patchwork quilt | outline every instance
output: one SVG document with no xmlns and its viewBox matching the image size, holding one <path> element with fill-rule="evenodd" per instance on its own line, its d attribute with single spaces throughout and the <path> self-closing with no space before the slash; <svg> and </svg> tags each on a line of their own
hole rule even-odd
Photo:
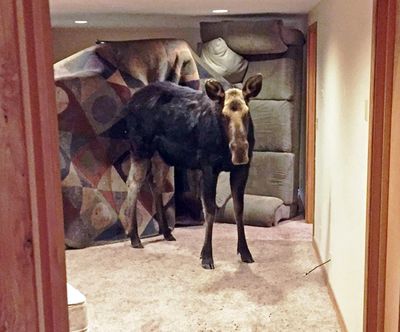
<svg viewBox="0 0 400 332">
<path fill-rule="evenodd" d="M 107 229 L 116 224 L 123 226 L 127 224 L 126 205 L 127 187 L 125 183 L 130 166 L 128 142 L 121 139 L 115 139 L 107 136 L 107 130 L 125 115 L 124 106 L 135 91 L 152 82 L 167 80 L 196 89 L 200 89 L 200 76 L 191 50 L 185 41 L 167 39 L 118 42 L 103 42 L 73 55 L 54 65 L 59 132 L 60 154 L 64 218 L 65 242 L 68 247 L 79 248 L 87 246 Z M 155 219 L 155 208 L 149 186 L 145 185 L 139 197 L 138 206 L 138 218 L 139 232 L 142 237 L 158 235 L 158 225 Z M 171 228 L 175 224 L 173 171 L 171 171 L 164 187 L 163 200 L 166 215 Z M 202 78 L 209 75 L 203 73 Z"/>
</svg>

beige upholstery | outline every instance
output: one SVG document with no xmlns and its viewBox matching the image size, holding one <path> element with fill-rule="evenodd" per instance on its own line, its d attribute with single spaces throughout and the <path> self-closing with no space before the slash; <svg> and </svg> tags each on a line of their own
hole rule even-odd
<svg viewBox="0 0 400 332">
<path fill-rule="evenodd" d="M 288 101 L 262 100 L 252 100 L 250 103 L 250 108 L 251 114 L 254 124 L 256 144 L 255 145 L 255 151 L 262 151 L 289 152 L 293 151 L 293 145 L 298 133 L 298 129 L 294 122 L 294 104 Z"/>
<path fill-rule="evenodd" d="M 298 205 L 297 198 L 299 185 L 300 123 L 304 102 L 302 85 L 303 73 L 303 55 L 304 35 L 298 30 L 286 27 L 280 20 L 237 20 L 218 22 L 201 22 L 201 36 L 204 43 L 217 38 L 223 38 L 229 48 L 243 56 L 248 62 L 248 68 L 241 84 L 254 74 L 260 73 L 264 76 L 262 90 L 250 103 L 250 111 L 253 118 L 256 143 L 248 181 L 246 189 L 245 208 L 245 223 L 253 225 L 274 225 L 280 220 L 296 215 Z M 218 221 L 233 221 L 233 207 L 226 180 L 219 179 L 217 190 L 217 204 L 220 208 Z M 240 87 L 240 82 L 231 82 Z"/>
<path fill-rule="evenodd" d="M 290 214 L 290 207 L 284 205 L 281 199 L 273 197 L 250 195 L 245 195 L 244 200 L 244 223 L 247 225 L 268 227 L 277 225 L 280 220 L 289 218 Z M 219 212 L 217 216 L 217 221 L 220 222 L 235 223 L 234 214 L 233 202 L 232 197 Z"/>
<path fill-rule="evenodd" d="M 244 54 L 248 55 L 253 54 L 270 54 L 283 53 L 287 51 L 287 46 L 283 41 L 281 36 L 282 32 L 282 21 L 278 20 L 262 20 L 256 21 L 251 20 L 247 21 L 233 21 L 211 22 L 200 22 L 202 42 L 206 42 L 221 37 L 225 40 L 228 46 L 234 51 L 240 54 Z"/>
<path fill-rule="evenodd" d="M 226 172 L 221 172 L 218 178 L 216 198 L 216 204 L 218 208 L 220 208 L 224 206 L 231 197 L 230 180 L 230 173 Z"/>
<path fill-rule="evenodd" d="M 282 39 L 286 45 L 293 46 L 303 46 L 305 42 L 305 40 L 304 36 L 302 32 L 296 29 L 291 28 L 283 27 L 281 31 L 282 35 Z"/>
<path fill-rule="evenodd" d="M 294 96 L 295 78 L 295 65 L 293 60 L 285 58 L 275 59 L 267 61 L 255 61 L 250 63 L 244 81 L 255 74 L 260 73 L 263 75 L 263 85 L 259 94 L 255 99 L 288 100 L 292 100 Z"/>
<path fill-rule="evenodd" d="M 255 152 L 253 157 L 248 182 L 247 181 L 246 193 L 256 195 L 262 195 L 280 198 L 285 204 L 293 204 L 297 199 L 295 192 L 296 190 L 294 177 L 295 167 L 295 157 L 293 153 L 260 152 Z"/>
<path fill-rule="evenodd" d="M 247 69 L 248 61 L 241 56 L 230 49 L 222 38 L 218 38 L 206 43 L 202 46 L 201 59 L 209 66 L 219 74 L 232 83 L 236 83 L 242 81 Z"/>
</svg>

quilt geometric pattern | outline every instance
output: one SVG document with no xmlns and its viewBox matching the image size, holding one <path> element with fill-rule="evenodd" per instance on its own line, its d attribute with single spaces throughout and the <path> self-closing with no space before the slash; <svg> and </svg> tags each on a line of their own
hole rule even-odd
<svg viewBox="0 0 400 332">
<path fill-rule="evenodd" d="M 192 57 L 189 46 L 183 41 L 166 39 L 122 42 L 108 42 L 89 48 L 61 61 L 54 65 L 59 133 L 59 138 L 64 218 L 65 244 L 70 247 L 81 248 L 90 245 L 96 237 L 118 221 L 125 226 L 127 222 L 127 187 L 125 181 L 130 168 L 129 155 L 129 144 L 126 140 L 107 137 L 107 130 L 126 115 L 123 108 L 133 93 L 150 82 L 168 80 L 197 89 L 200 85 L 196 64 Z M 137 213 L 139 233 L 142 238 L 158 234 L 158 225 L 155 219 L 155 207 L 149 187 L 146 183 L 139 196 Z M 175 225 L 174 202 L 174 186 L 173 171 L 171 167 L 163 192 L 163 202 L 166 216 L 171 227 Z"/>
</svg>

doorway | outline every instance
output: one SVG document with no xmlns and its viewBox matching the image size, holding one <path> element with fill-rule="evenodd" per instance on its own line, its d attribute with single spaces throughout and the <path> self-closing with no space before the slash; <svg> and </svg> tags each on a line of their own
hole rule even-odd
<svg viewBox="0 0 400 332">
<path fill-rule="evenodd" d="M 60 215 L 60 198 L 57 192 L 60 184 L 57 184 L 58 172 L 56 143 L 49 148 L 31 150 L 23 162 L 30 171 L 30 181 L 25 182 L 25 187 L 19 190 L 28 190 L 31 196 L 28 205 L 24 208 L 27 214 L 22 219 L 27 220 L 18 242 L 9 246 L 9 253 L 18 253 L 21 247 L 29 249 L 29 243 L 41 243 L 35 249 L 35 254 L 30 257 L 30 264 L 35 267 L 28 271 L 31 283 L 23 283 L 27 287 L 31 286 L 29 292 L 37 301 L 39 308 L 28 302 L 21 306 L 21 310 L 27 314 L 19 322 L 46 328 L 53 331 L 56 325 L 58 331 L 67 331 L 67 325 L 65 305 L 65 275 L 63 249 L 61 245 L 62 231 L 62 225 Z M 36 72 L 28 71 L 29 77 L 21 78 L 30 88 L 34 88 L 39 73 L 48 72 L 41 84 L 45 84 L 45 88 L 38 91 L 38 95 L 43 97 L 50 103 L 54 103 L 51 92 L 52 80 L 50 68 L 50 56 L 49 17 L 47 7 L 47 1 L 38 1 L 29 8 L 25 8 L 20 1 L 16 6 L 12 1 L 2 2 L 1 9 L 3 26 L 14 27 L 12 38 L 19 39 L 19 48 L 14 48 L 14 57 L 20 61 L 15 67 L 27 69 L 26 54 L 22 46 L 33 45 L 35 57 L 31 57 L 29 68 L 36 68 Z M 366 309 L 366 317 L 368 321 L 376 320 L 381 324 L 392 316 L 384 316 L 385 310 L 382 310 L 382 294 L 388 293 L 381 285 L 386 282 L 386 289 L 393 291 L 390 285 L 395 285 L 396 278 L 390 277 L 393 272 L 391 268 L 398 265 L 388 263 L 395 259 L 397 251 L 392 251 L 395 245 L 397 237 L 392 236 L 398 228 L 394 221 L 393 215 L 397 212 L 395 198 L 394 189 L 398 179 L 394 170 L 398 169 L 399 162 L 396 156 L 398 149 L 395 139 L 399 142 L 397 133 L 399 132 L 397 112 L 392 112 L 389 117 L 384 111 L 385 120 L 393 119 L 390 123 L 392 136 L 390 138 L 393 144 L 389 144 L 392 158 L 385 162 L 386 171 L 382 175 L 389 176 L 390 182 L 386 190 L 389 195 L 387 199 L 389 212 L 385 213 L 385 208 L 383 204 L 383 213 L 370 220 L 371 230 L 375 229 L 379 230 L 383 225 L 377 221 L 389 215 L 387 227 L 394 232 L 377 232 L 385 238 L 389 235 L 385 247 L 390 250 L 379 250 L 379 256 L 370 255 L 368 262 L 372 273 L 377 264 L 388 255 L 388 262 L 378 271 L 386 271 L 382 276 L 382 272 L 376 277 L 375 283 L 370 290 L 375 290 L 380 310 L 369 311 L 368 303 Z M 15 128 L 14 134 L 18 133 L 28 138 L 23 141 L 40 137 L 40 130 L 49 129 L 54 140 L 56 142 L 56 124 L 48 113 L 32 112 L 32 116 L 36 119 L 34 128 Z M 386 22 L 388 14 L 393 12 L 395 4 L 391 1 L 382 0 L 375 3 L 377 10 L 385 6 L 390 9 L 385 15 L 378 15 L 377 26 Z M 43 174 L 52 177 L 54 182 L 50 182 L 51 190 L 35 192 L 40 185 L 44 185 Z M 36 211 L 34 207 L 41 206 L 42 211 L 53 211 L 43 215 L 38 226 L 38 219 L 30 218 L 29 214 Z M 24 105 L 21 99 L 19 107 L 32 105 L 33 109 L 39 106 L 27 95 L 24 100 Z M 12 284 L 18 276 L 18 271 L 2 279 L 2 284 L 8 281 Z M 8 243 L 9 233 L 1 232 L 1 244 Z M 391 109 L 398 109 L 398 96 L 394 93 Z M 397 58 L 395 58 L 395 88 L 399 79 Z M 23 294 L 15 288 L 13 298 L 23 299 Z M 30 28 L 35 34 L 30 42 L 23 33 L 26 33 L 28 37 Z M 388 143 L 387 131 L 381 130 L 380 135 L 385 138 L 384 143 Z M 9 33 L 3 28 L 0 33 L 8 38 L 12 46 Z M 42 177 L 35 167 L 45 167 Z M 392 297 L 387 297 L 383 301 L 388 307 Z M 7 173 L 2 173 L 7 177 L 14 177 L 9 168 Z M 49 160 L 48 165 L 39 164 L 39 160 Z M 22 255 L 29 256 L 33 251 L 23 251 Z M 378 34 L 376 38 L 386 38 L 386 34 Z M 382 242 L 378 241 L 378 246 L 374 245 L 377 249 L 382 248 Z M 375 331 L 368 322 L 366 326 L 371 331 Z M 399 304 L 393 303 L 393 308 L 397 307 L 397 318 Z M 382 139 L 380 139 L 382 149 L 386 149 Z M 9 191 L 16 191 L 17 186 L 13 186 Z M 44 145 L 44 140 L 35 145 L 39 146 Z M 14 22 L 19 22 L 19 27 L 15 26 Z M 48 128 L 44 125 L 49 119 Z M 39 186 L 35 187 L 35 178 Z M 379 182 L 372 186 L 379 187 Z M 400 296 L 395 296 L 397 302 Z M 374 162 L 371 169 L 375 169 Z M 385 183 L 384 178 L 380 183 Z M 393 21 L 389 24 L 393 27 Z M 46 181 L 47 187 L 50 181 Z M 390 247 L 387 243 L 393 243 Z M 378 321 L 376 315 L 380 315 Z M 29 330 L 35 330 L 34 326 Z M 8 118 L 3 117 L 5 122 Z M 20 211 L 19 207 L 14 210 Z M 9 215 L 5 215 L 8 220 Z M 371 251 L 373 246 L 369 246 Z M 373 135 L 372 147 L 374 141 Z"/>
</svg>

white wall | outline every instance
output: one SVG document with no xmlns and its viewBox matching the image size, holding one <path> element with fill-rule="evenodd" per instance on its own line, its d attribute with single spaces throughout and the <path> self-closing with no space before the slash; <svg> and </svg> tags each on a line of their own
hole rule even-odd
<svg viewBox="0 0 400 332">
<path fill-rule="evenodd" d="M 332 259 L 327 266 L 330 283 L 349 332 L 357 332 L 363 329 L 364 274 L 365 258 L 366 204 L 368 149 L 368 120 L 366 116 L 369 105 L 372 35 L 372 0 L 322 0 L 309 14 L 309 23 L 318 22 L 317 91 L 316 180 L 315 240 L 323 260 Z"/>
</svg>

